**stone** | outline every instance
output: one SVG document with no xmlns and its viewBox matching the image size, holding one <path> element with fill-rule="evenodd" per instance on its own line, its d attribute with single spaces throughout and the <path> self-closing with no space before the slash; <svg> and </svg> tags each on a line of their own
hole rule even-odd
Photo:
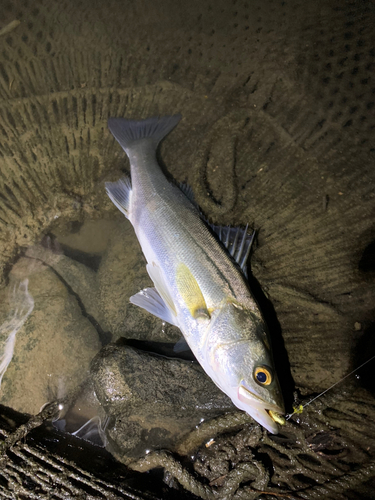
<svg viewBox="0 0 375 500">
<path fill-rule="evenodd" d="M 91 367 L 91 375 L 96 395 L 110 421 L 106 431 L 109 450 L 124 461 L 143 456 L 147 450 L 164 448 L 175 450 L 186 435 L 204 420 L 209 420 L 225 412 L 237 410 L 227 396 L 219 390 L 196 362 L 168 358 L 121 344 L 109 344 L 100 351 L 93 361 Z"/>
</svg>

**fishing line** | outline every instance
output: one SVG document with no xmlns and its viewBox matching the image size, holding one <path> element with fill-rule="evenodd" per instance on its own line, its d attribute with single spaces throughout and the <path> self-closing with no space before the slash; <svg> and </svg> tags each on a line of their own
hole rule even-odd
<svg viewBox="0 0 375 500">
<path fill-rule="evenodd" d="M 309 405 L 314 401 L 319 398 L 347 378 L 353 374 L 357 371 L 375 358 L 375 355 L 369 359 L 356 368 L 348 374 L 343 377 L 343 378 L 336 382 L 331 386 L 303 405 L 301 405 L 296 409 L 295 409 L 293 413 L 286 415 L 285 419 L 287 420 L 293 416 L 295 414 L 302 413 L 303 409 Z"/>
</svg>

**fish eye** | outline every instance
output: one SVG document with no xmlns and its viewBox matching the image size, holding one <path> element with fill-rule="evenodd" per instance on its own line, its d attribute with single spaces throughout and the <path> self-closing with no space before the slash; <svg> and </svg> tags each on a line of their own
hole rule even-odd
<svg viewBox="0 0 375 500">
<path fill-rule="evenodd" d="M 254 377 L 256 381 L 257 382 L 261 385 L 266 385 L 264 386 L 270 385 L 272 381 L 272 377 L 271 370 L 268 368 L 264 366 L 260 366 L 255 369 L 254 373 Z"/>
</svg>

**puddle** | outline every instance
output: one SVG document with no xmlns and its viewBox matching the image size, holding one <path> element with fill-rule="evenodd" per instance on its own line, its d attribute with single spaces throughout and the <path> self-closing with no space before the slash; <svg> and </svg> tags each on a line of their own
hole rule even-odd
<svg viewBox="0 0 375 500">
<path fill-rule="evenodd" d="M 0 402 L 22 413 L 36 414 L 49 402 L 63 397 L 80 387 L 78 396 L 69 408 L 63 408 L 54 423 L 54 427 L 101 446 L 108 444 L 112 451 L 125 450 L 131 457 L 142 456 L 149 449 L 170 448 L 202 421 L 233 409 L 233 405 L 186 353 L 176 354 L 172 347 L 181 337 L 179 330 L 129 303 L 129 297 L 151 283 L 145 267 L 145 261 L 131 225 L 123 218 L 119 220 L 101 220 L 67 224 L 59 222 L 38 244 L 24 249 L 10 271 L 8 285 L 2 292 L 0 311 L 0 378 Z M 191 380 L 200 389 L 189 393 Z"/>
<path fill-rule="evenodd" d="M 81 225 L 70 225 L 71 233 L 62 232 L 58 229 L 51 234 L 43 237 L 40 244 L 24 249 L 9 273 L 9 284 L 2 292 L 0 311 L 1 324 L 0 329 L 0 372 L 1 382 L 0 395 L 2 403 L 18 411 L 33 414 L 38 413 L 41 407 L 55 398 L 61 398 L 80 384 L 87 376 L 90 363 L 101 347 L 111 340 L 111 334 L 101 327 L 100 315 L 96 314 L 98 295 L 96 287 L 96 276 L 100 262 L 107 248 L 111 233 L 118 224 L 109 221 L 98 220 Z"/>
</svg>

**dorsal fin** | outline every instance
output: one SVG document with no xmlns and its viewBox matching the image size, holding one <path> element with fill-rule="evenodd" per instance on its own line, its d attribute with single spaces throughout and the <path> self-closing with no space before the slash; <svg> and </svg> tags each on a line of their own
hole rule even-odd
<svg viewBox="0 0 375 500">
<path fill-rule="evenodd" d="M 255 235 L 255 231 L 248 235 L 248 225 L 243 229 L 239 227 L 221 226 L 212 224 L 208 224 L 228 251 L 231 256 L 238 265 L 247 279 L 247 266 L 246 268 L 247 261 Z"/>
<path fill-rule="evenodd" d="M 195 199 L 194 193 L 190 185 L 185 182 L 178 182 L 180 183 L 176 183 L 176 184 L 185 195 L 194 205 L 198 207 L 196 202 Z"/>
</svg>

